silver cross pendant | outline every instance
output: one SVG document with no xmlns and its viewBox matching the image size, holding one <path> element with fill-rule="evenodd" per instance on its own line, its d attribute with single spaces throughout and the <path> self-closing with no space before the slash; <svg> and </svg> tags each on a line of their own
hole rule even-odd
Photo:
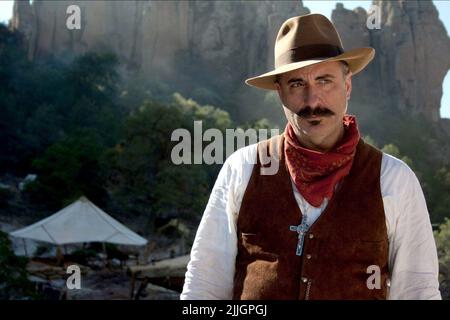
<svg viewBox="0 0 450 320">
<path fill-rule="evenodd" d="M 309 228 L 309 226 L 306 222 L 306 218 L 305 216 L 302 220 L 301 224 L 300 224 L 296 226 L 291 226 L 289 227 L 290 231 L 296 231 L 298 234 L 298 242 L 297 246 L 296 253 L 297 256 L 301 256 L 303 248 L 304 240 L 305 235 Z"/>
</svg>

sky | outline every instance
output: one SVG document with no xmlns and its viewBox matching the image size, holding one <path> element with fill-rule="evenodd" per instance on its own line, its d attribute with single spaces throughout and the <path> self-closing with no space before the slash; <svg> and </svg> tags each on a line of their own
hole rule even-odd
<svg viewBox="0 0 450 320">
<path fill-rule="evenodd" d="M 331 13 L 337 2 L 343 3 L 345 8 L 349 9 L 353 9 L 357 7 L 362 7 L 367 10 L 370 6 L 372 2 L 371 0 L 361 1 L 334 1 L 328 0 L 324 1 L 318 0 L 309 0 L 311 1 L 304 0 L 303 2 L 304 6 L 308 7 L 312 12 L 324 14 L 329 18 L 331 18 Z M 441 102 L 441 117 L 446 118 L 450 118 L 450 72 L 449 70 L 445 79 L 444 78 L 443 89 L 444 93 Z M 448 34 L 450 34 L 450 1 L 446 0 L 432 0 L 439 12 L 439 16 L 446 28 Z M 13 0 L 0 0 L 0 22 L 6 22 L 11 18 L 12 14 Z"/>
</svg>

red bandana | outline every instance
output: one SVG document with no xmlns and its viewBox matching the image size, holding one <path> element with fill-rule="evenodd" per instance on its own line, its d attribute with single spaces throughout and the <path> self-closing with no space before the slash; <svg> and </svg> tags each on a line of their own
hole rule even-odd
<svg viewBox="0 0 450 320">
<path fill-rule="evenodd" d="M 343 117 L 345 132 L 343 139 L 331 150 L 325 153 L 311 150 L 301 146 L 290 123 L 287 124 L 285 131 L 285 156 L 287 166 L 293 181 L 299 191 L 308 202 L 315 207 L 319 207 L 322 203 L 325 197 L 331 199 L 334 192 L 335 186 L 340 180 L 349 174 L 356 151 L 356 147 L 360 139 L 360 135 L 355 116 L 347 115 Z"/>
</svg>

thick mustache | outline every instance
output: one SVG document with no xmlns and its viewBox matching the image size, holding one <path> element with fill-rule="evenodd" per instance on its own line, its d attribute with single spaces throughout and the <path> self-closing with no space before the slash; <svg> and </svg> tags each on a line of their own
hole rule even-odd
<svg viewBox="0 0 450 320">
<path fill-rule="evenodd" d="M 309 118 L 313 116 L 331 116 L 335 114 L 334 112 L 329 109 L 325 107 L 317 107 L 313 109 L 309 106 L 304 108 L 303 109 L 296 113 L 299 117 L 304 118 Z"/>
</svg>

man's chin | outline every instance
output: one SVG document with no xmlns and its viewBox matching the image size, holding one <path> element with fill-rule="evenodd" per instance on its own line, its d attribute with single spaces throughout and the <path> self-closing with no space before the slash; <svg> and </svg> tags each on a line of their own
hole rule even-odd
<svg viewBox="0 0 450 320">
<path fill-rule="evenodd" d="M 331 129 L 330 127 L 331 123 L 325 119 L 310 119 L 301 121 L 299 128 L 302 133 L 308 140 L 317 142 L 322 141 L 325 137 L 329 135 Z"/>
</svg>

